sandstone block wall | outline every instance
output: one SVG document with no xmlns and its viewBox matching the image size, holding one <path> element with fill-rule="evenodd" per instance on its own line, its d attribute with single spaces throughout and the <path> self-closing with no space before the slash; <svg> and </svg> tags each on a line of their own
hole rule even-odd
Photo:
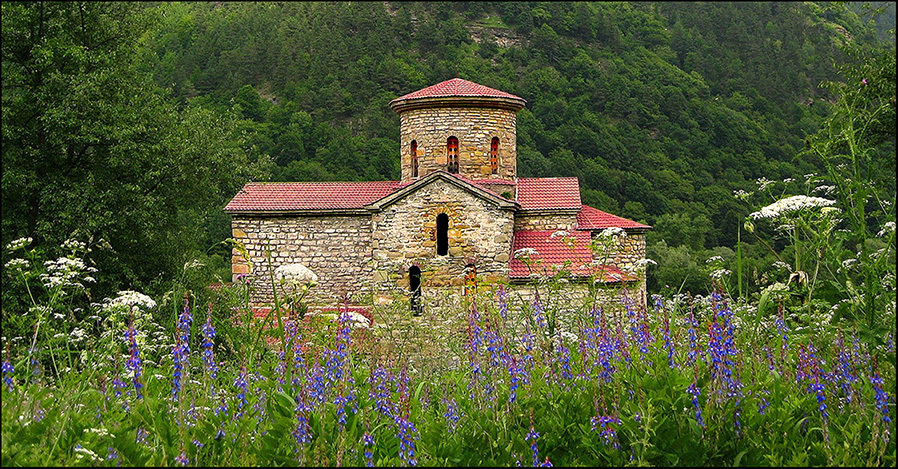
<svg viewBox="0 0 898 469">
<path fill-rule="evenodd" d="M 232 221 L 232 232 L 234 239 L 244 244 L 250 257 L 248 264 L 236 249 L 232 258 L 232 271 L 235 282 L 238 275 L 247 274 L 255 293 L 251 301 L 253 307 L 271 306 L 273 299 L 266 250 L 271 252 L 271 268 L 275 269 L 284 264 L 301 263 L 318 275 L 318 286 L 311 290 L 308 301 L 314 304 L 338 304 L 346 294 L 361 294 L 370 293 L 371 263 L 371 217 L 367 215 L 354 216 L 306 216 L 284 217 L 235 217 Z"/>
<path fill-rule="evenodd" d="M 576 229 L 577 223 L 576 214 L 521 214 L 519 213 L 514 222 L 514 231 L 527 230 L 547 230 L 552 231 L 561 230 L 570 231 Z"/>
<path fill-rule="evenodd" d="M 419 179 L 433 171 L 447 168 L 447 140 L 451 135 L 459 139 L 459 175 L 472 179 L 493 178 L 512 179 L 516 177 L 516 112 L 504 109 L 456 107 L 434 107 L 423 109 L 413 109 L 400 113 L 401 179 L 404 183 L 413 180 L 410 151 L 410 142 L 416 140 L 419 165 Z M 490 156 L 491 141 L 494 136 L 500 138 L 498 175 L 491 175 Z"/>
<path fill-rule="evenodd" d="M 471 261 L 476 267 L 478 276 L 490 283 L 507 279 L 512 239 L 513 211 L 502 210 L 464 190 L 442 180 L 437 180 L 373 215 L 373 258 L 374 262 L 373 283 L 378 292 L 386 296 L 391 292 L 408 292 L 408 268 L 416 264 L 422 271 L 422 290 L 436 287 L 463 286 L 466 266 Z M 436 251 L 436 217 L 442 212 L 448 215 L 448 256 L 439 256 Z"/>
</svg>

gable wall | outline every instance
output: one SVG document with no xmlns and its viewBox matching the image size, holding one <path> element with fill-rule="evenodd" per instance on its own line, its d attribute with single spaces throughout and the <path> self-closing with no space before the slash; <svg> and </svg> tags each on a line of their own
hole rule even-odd
<svg viewBox="0 0 898 469">
<path fill-rule="evenodd" d="M 436 180 L 373 215 L 373 256 L 375 264 L 374 287 L 382 292 L 396 291 L 408 293 L 408 267 L 418 265 L 422 271 L 422 289 L 464 285 L 464 269 L 469 260 L 473 260 L 477 269 L 477 274 L 488 282 L 494 282 L 508 277 L 508 263 L 512 242 L 513 212 L 499 208 L 443 180 Z M 445 257 L 436 254 L 436 216 L 445 212 L 449 218 L 449 253 Z"/>
</svg>

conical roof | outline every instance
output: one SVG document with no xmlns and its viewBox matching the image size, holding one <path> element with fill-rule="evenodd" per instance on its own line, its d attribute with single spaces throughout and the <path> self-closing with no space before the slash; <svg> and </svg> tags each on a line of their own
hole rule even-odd
<svg viewBox="0 0 898 469">
<path fill-rule="evenodd" d="M 516 111 L 524 107 L 526 101 L 518 96 L 459 78 L 453 78 L 402 96 L 391 101 L 390 105 L 397 113 L 411 108 L 426 107 L 430 105 L 438 106 L 453 105 L 483 105 L 489 107 L 496 107 L 511 108 Z"/>
</svg>

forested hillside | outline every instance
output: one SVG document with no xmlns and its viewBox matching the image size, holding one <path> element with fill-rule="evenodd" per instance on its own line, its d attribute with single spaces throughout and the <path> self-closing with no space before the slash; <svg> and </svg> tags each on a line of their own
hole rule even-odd
<svg viewBox="0 0 898 469">
<path fill-rule="evenodd" d="M 731 256 L 739 231 L 752 206 L 732 196 L 735 190 L 756 190 L 759 177 L 775 181 L 823 172 L 823 164 L 806 151 L 809 136 L 818 132 L 836 100 L 821 83 L 844 80 L 839 68 L 894 46 L 894 34 L 884 42 L 869 15 L 864 19 L 843 3 L 564 3 L 450 2 L 242 3 L 218 2 L 80 7 L 56 6 L 60 41 L 43 43 L 44 56 L 33 57 L 34 25 L 49 12 L 32 9 L 19 25 L 7 21 L 8 6 L 3 6 L 3 242 L 25 235 L 57 241 L 76 229 L 110 240 L 119 253 L 133 253 L 128 279 L 147 283 L 161 272 L 177 272 L 187 259 L 228 236 L 228 219 L 219 209 L 247 179 L 293 181 L 399 179 L 399 121 L 387 104 L 398 96 L 456 76 L 521 96 L 529 103 L 518 115 L 518 169 L 521 176 L 579 176 L 583 203 L 654 226 L 648 253 L 663 266 L 650 274 L 651 290 L 689 276 L 688 287 L 696 291 L 708 286 L 696 273 L 708 255 Z M 886 132 L 871 161 L 876 188 L 894 201 L 895 136 Z M 28 118 L 36 113 L 54 126 L 53 132 L 77 136 L 77 145 L 56 149 L 56 156 L 29 159 L 50 146 Z M 72 69 L 59 84 L 47 84 L 29 64 L 53 64 Z M 121 184 L 135 192 L 140 208 L 123 210 L 134 222 L 111 221 L 115 207 L 129 206 Z M 109 37 L 86 52 L 74 52 L 92 28 Z M 114 145 L 104 146 L 109 127 L 123 118 L 129 127 Z M 137 259 L 160 252 L 171 257 L 147 265 Z M 104 154 L 117 164 L 91 166 L 95 154 Z M 112 95 L 117 107 L 89 107 Z M 53 104 L 50 115 L 38 108 L 42 98 Z M 754 281 L 770 265 L 758 260 Z M 84 26 L 84 8 L 96 16 Z M 124 23 L 103 9 L 121 11 Z M 894 75 L 891 71 L 891 95 L 894 120 Z M 62 214 L 63 227 L 47 225 Z"/>
</svg>

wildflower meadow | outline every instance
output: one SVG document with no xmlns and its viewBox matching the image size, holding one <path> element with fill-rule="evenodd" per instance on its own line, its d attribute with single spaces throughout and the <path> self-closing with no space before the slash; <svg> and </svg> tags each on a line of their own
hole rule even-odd
<svg viewBox="0 0 898 469">
<path fill-rule="evenodd" d="M 264 316 L 249 309 L 243 283 L 217 292 L 203 303 L 196 291 L 170 292 L 165 306 L 138 292 L 122 291 L 117 297 L 93 304 L 84 321 L 72 323 L 66 303 L 95 274 L 77 261 L 80 244 L 68 243 L 69 256 L 47 263 L 44 277 L 26 270 L 25 259 L 10 267 L 32 288 L 44 287 L 48 305 L 34 305 L 26 314 L 28 336 L 4 338 L 2 406 L 3 466 L 64 465 L 68 466 L 181 465 L 521 466 L 670 465 L 723 466 L 895 466 L 895 348 L 893 331 L 878 345 L 862 340 L 852 327 L 807 328 L 782 311 L 762 318 L 756 308 L 719 290 L 707 296 L 652 297 L 644 309 L 620 291 L 621 305 L 601 306 L 584 297 L 577 308 L 560 307 L 564 281 L 557 277 L 535 281 L 536 295 L 529 301 L 504 287 L 488 289 L 412 318 L 404 302 L 373 308 L 369 317 L 350 310 L 297 312 L 277 302 Z M 303 292 L 315 287 L 312 272 L 299 272 L 306 281 Z M 25 239 L 7 248 L 27 249 Z"/>
</svg>

